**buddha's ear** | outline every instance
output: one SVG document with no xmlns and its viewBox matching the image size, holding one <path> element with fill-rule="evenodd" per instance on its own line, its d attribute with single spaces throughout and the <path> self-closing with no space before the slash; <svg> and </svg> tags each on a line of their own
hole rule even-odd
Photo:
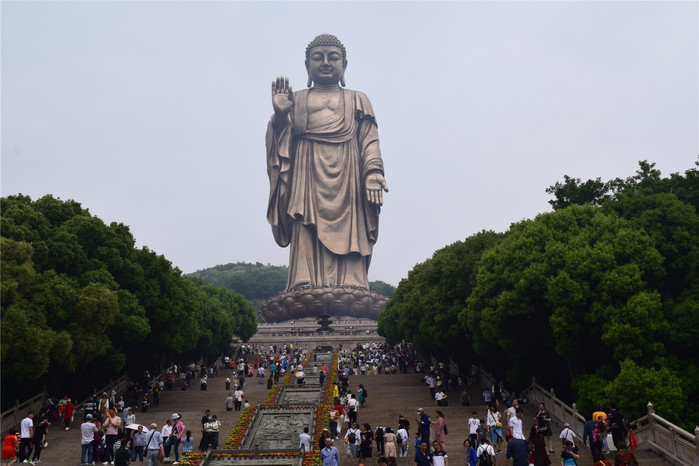
<svg viewBox="0 0 699 466">
<path fill-rule="evenodd" d="M 307 71 L 308 78 L 307 81 L 307 86 L 309 89 L 312 85 L 312 79 L 310 75 L 309 65 L 309 61 L 307 60 L 306 59 L 305 64 Z"/>
<path fill-rule="evenodd" d="M 345 78 L 345 73 L 347 65 L 347 61 L 345 60 L 343 63 L 343 70 L 340 79 L 340 84 L 342 87 L 346 87 Z"/>
</svg>

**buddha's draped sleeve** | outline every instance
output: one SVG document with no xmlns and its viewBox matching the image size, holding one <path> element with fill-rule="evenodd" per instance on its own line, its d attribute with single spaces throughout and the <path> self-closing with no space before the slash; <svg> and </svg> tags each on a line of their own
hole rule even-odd
<svg viewBox="0 0 699 466">
<path fill-rule="evenodd" d="M 375 115 L 368 97 L 363 92 L 355 91 L 356 118 L 359 123 L 358 132 L 358 142 L 360 155 L 362 174 L 362 195 L 366 219 L 366 233 L 369 240 L 372 245 L 376 243 L 378 237 L 378 233 L 380 206 L 369 204 L 365 195 L 363 182 L 367 174 L 373 171 L 377 171 L 384 175 L 384 167 L 379 146 L 378 131 Z"/>
<path fill-rule="evenodd" d="M 287 116 L 287 123 L 281 131 L 277 131 L 273 124 L 274 114 L 268 124 L 266 135 L 267 168 L 270 185 L 270 193 L 267 214 L 267 219 L 271 226 L 275 240 L 279 246 L 284 247 L 289 246 L 291 235 L 291 218 L 287 215 L 292 161 L 292 133 L 291 116 Z"/>
<path fill-rule="evenodd" d="M 384 169 L 379 146 L 378 132 L 376 120 L 371 104 L 367 96 L 363 92 L 354 91 L 356 118 L 359 123 L 358 134 L 359 150 L 361 155 L 362 165 L 362 172 L 364 176 L 371 171 L 378 171 L 384 175 Z"/>
</svg>

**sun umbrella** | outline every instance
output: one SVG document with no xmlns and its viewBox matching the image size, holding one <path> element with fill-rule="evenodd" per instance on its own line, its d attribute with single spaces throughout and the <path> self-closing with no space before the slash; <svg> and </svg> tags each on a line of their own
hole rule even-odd
<svg viewBox="0 0 699 466">
<path fill-rule="evenodd" d="M 149 428 L 147 426 L 135 423 L 131 423 L 133 424 L 128 424 L 126 427 L 126 429 L 134 430 L 137 431 L 139 427 L 143 427 L 143 432 L 148 432 L 149 430 Z"/>
</svg>

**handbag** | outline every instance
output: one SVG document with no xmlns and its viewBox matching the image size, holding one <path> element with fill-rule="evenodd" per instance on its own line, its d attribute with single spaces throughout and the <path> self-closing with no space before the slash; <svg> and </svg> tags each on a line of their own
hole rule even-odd
<svg viewBox="0 0 699 466">
<path fill-rule="evenodd" d="M 638 441 L 636 436 L 631 429 L 630 431 L 629 429 L 629 441 L 630 449 L 633 450 L 638 448 Z"/>
<path fill-rule="evenodd" d="M 161 462 L 163 461 L 165 457 L 164 448 L 162 444 L 161 443 L 158 458 L 159 462 Z"/>
</svg>

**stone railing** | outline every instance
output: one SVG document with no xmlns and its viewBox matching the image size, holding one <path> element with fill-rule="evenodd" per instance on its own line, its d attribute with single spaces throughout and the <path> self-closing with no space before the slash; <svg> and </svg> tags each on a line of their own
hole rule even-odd
<svg viewBox="0 0 699 466">
<path fill-rule="evenodd" d="M 21 403 L 17 400 L 14 407 L 3 412 L 1 421 L 2 429 L 1 434 L 3 438 L 9 433 L 9 430 L 13 428 L 18 429 L 21 421 L 26 415 L 28 411 L 32 411 L 36 413 L 45 405 L 47 394 L 44 387 L 44 391 L 32 398 Z"/>
<path fill-rule="evenodd" d="M 562 425 L 568 423 L 571 429 L 575 432 L 577 437 L 581 439 L 580 435 L 584 432 L 585 417 L 578 413 L 576 404 L 569 406 L 564 402 L 555 396 L 555 392 L 553 388 L 546 390 L 535 382 L 537 381 L 533 376 L 531 385 L 524 391 L 524 395 L 531 401 L 537 403 L 544 403 L 552 418 Z"/>
<path fill-rule="evenodd" d="M 647 406 L 648 411 L 646 415 L 631 423 L 633 430 L 637 437 L 639 447 L 652 450 L 674 464 L 681 466 L 696 466 L 699 462 L 699 426 L 695 427 L 694 435 L 655 414 L 654 406 L 649 402 Z"/>
<path fill-rule="evenodd" d="M 661 456 L 667 461 L 678 466 L 694 466 L 699 465 L 699 426 L 695 427 L 693 434 L 673 424 L 656 414 L 653 405 L 649 402 L 647 406 L 648 414 L 630 423 L 638 441 L 639 449 L 647 449 L 653 451 Z M 532 384 L 524 392 L 529 399 L 534 402 L 544 402 L 553 419 L 561 424 L 568 423 L 577 434 L 584 431 L 585 418 L 578 413 L 576 405 L 569 406 L 555 396 L 555 389 L 546 390 L 536 383 L 536 379 L 532 377 Z M 489 374 L 483 372 L 483 382 L 492 384 L 493 380 Z M 611 450 L 614 446 L 609 444 Z"/>
</svg>

